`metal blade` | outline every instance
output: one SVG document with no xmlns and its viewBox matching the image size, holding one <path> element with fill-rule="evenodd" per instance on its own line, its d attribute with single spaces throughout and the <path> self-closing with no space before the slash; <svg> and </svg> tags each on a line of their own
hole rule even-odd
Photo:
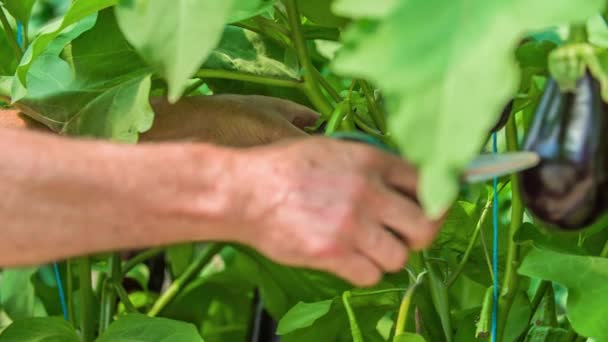
<svg viewBox="0 0 608 342">
<path fill-rule="evenodd" d="M 469 183 L 476 183 L 483 182 L 499 177 L 526 170 L 534 167 L 538 165 L 540 161 L 539 155 L 534 152 L 511 152 L 513 153 L 489 154 L 483 154 L 473 161 L 465 171 L 463 177 L 463 181 Z"/>
</svg>

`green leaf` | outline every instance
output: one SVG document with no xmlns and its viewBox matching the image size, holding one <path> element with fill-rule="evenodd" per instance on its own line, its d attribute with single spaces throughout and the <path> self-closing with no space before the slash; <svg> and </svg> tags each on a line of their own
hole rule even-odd
<svg viewBox="0 0 608 342">
<path fill-rule="evenodd" d="M 0 76 L 6 76 L 13 75 L 17 66 L 17 61 L 15 55 L 7 38 L 5 31 L 0 27 Z"/>
<path fill-rule="evenodd" d="M 79 342 L 80 340 L 73 327 L 62 318 L 48 317 L 42 318 L 29 318 L 15 321 L 0 334 L 0 342 L 21 342 L 28 341 L 61 342 Z"/>
<path fill-rule="evenodd" d="M 524 333 L 528 325 L 531 313 L 530 301 L 524 291 L 516 293 L 508 316 L 503 339 L 506 341 L 516 341 L 518 337 Z"/>
<path fill-rule="evenodd" d="M 425 342 L 425 339 L 421 336 L 417 334 L 413 333 L 406 332 L 399 335 L 394 338 L 393 342 Z"/>
<path fill-rule="evenodd" d="M 526 335 L 525 342 L 562 342 L 567 340 L 568 336 L 568 331 L 564 329 L 560 328 L 541 326 L 532 326 Z"/>
<path fill-rule="evenodd" d="M 518 273 L 528 276 L 556 282 L 568 288 L 567 315 L 576 332 L 585 336 L 593 337 L 599 340 L 608 340 L 608 332 L 605 328 L 605 318 L 608 313 L 608 299 L 605 295 L 608 290 L 608 259 L 595 257 L 571 255 L 547 250 L 533 249 L 524 259 Z"/>
<path fill-rule="evenodd" d="M 0 305 L 13 320 L 17 320 L 33 316 L 35 307 L 36 299 L 34 287 L 32 283 L 32 277 L 36 272 L 37 268 L 26 268 L 22 269 L 5 269 L 2 273 L 2 277 L 0 283 Z"/>
<path fill-rule="evenodd" d="M 115 5 L 118 0 L 75 0 L 63 18 L 63 19 L 51 25 L 35 39 L 31 43 L 24 55 L 17 69 L 12 88 L 12 100 L 17 101 L 21 99 L 26 95 L 27 77 L 30 68 L 40 55 L 44 53 L 49 44 L 63 31 L 72 25 L 85 18 L 105 8 Z"/>
<path fill-rule="evenodd" d="M 333 0 L 299 0 L 297 3 L 299 9 L 301 13 L 313 22 L 322 26 L 329 27 L 337 27 L 344 26 L 348 21 L 346 18 L 335 15 L 332 10 L 332 6 L 335 1 Z"/>
<path fill-rule="evenodd" d="M 138 133 L 148 130 L 152 125 L 153 113 L 149 103 L 150 81 L 149 70 L 130 47 L 118 29 L 112 10 L 106 10 L 101 13 L 94 28 L 82 35 L 72 42 L 70 64 L 49 52 L 40 56 L 32 66 L 28 76 L 29 92 L 26 98 L 18 102 L 18 106 L 27 114 L 62 134 L 97 137 L 126 142 L 135 142 L 138 138 Z"/>
<path fill-rule="evenodd" d="M 233 0 L 200 0 L 196 1 L 184 0 L 169 1 L 129 0 L 122 0 L 116 8 L 116 12 L 119 24 L 128 40 L 137 50 L 146 62 L 162 77 L 169 83 L 169 99 L 172 103 L 178 100 L 187 86 L 188 82 L 218 43 L 232 9 Z"/>
<path fill-rule="evenodd" d="M 352 341 L 353 337 L 350 327 L 349 319 L 341 295 L 332 299 L 313 303 L 297 303 L 279 322 L 278 330 L 282 341 L 290 342 L 321 341 Z M 382 337 L 377 330 L 378 323 L 388 311 L 396 310 L 399 304 L 400 292 L 387 292 L 376 294 L 361 295 L 371 290 L 367 291 L 352 292 L 349 302 L 352 307 L 365 341 L 383 341 Z"/>
<path fill-rule="evenodd" d="M 192 258 L 194 251 L 194 246 L 191 242 L 187 244 L 183 244 L 171 246 L 167 249 L 166 256 L 169 265 L 171 269 L 171 272 L 174 277 L 178 277 L 188 266 Z"/>
<path fill-rule="evenodd" d="M 164 341 L 199 342 L 203 341 L 194 325 L 164 318 L 154 318 L 138 314 L 130 314 L 125 316 L 121 316 L 118 320 L 111 324 L 101 337 L 96 340 L 96 342 L 131 342 Z"/>
<path fill-rule="evenodd" d="M 368 8 L 378 3 L 393 6 L 380 21 L 361 20 L 345 34 L 346 45 L 334 62 L 334 70 L 341 74 L 369 79 L 378 85 L 386 94 L 391 114 L 389 121 L 390 130 L 405 156 L 420 168 L 420 199 L 427 213 L 434 217 L 441 216 L 458 194 L 460 173 L 479 152 L 492 126 L 510 97 L 514 95 L 518 84 L 518 76 L 513 51 L 525 33 L 555 25 L 587 19 L 603 8 L 605 0 L 593 0 L 582 2 L 567 0 L 504 0 L 490 1 L 482 0 L 378 1 L 363 5 L 357 0 L 342 0 L 339 8 L 349 9 L 337 14 L 368 18 L 375 16 Z M 470 13 L 475 13 L 475 18 L 471 19 Z"/>
<path fill-rule="evenodd" d="M 255 272 L 256 266 L 251 260 L 238 253 L 232 248 L 226 247 L 221 253 L 221 261 L 215 261 L 203 270 L 197 279 L 188 284 L 180 293 L 165 309 L 161 311 L 160 316 L 192 323 L 198 326 L 202 325 L 201 334 L 206 342 L 240 341 L 245 340 L 249 332 L 250 318 L 253 313 L 253 308 L 251 304 L 253 293 L 256 285 L 250 274 Z"/>
<path fill-rule="evenodd" d="M 13 17 L 17 20 L 25 24 L 29 22 L 34 4 L 37 0 L 4 0 L 4 6 Z"/>
<path fill-rule="evenodd" d="M 228 22 L 232 23 L 250 18 L 261 14 L 265 12 L 269 12 L 272 8 L 276 0 L 241 0 L 234 2 L 232 10 L 231 10 Z"/>
<path fill-rule="evenodd" d="M 532 224 L 525 222 L 520 228 L 514 236 L 514 241 L 521 244 L 528 242 L 539 248 L 552 250 L 557 252 L 561 252 L 582 255 L 587 254 L 584 249 L 578 246 L 578 236 L 570 233 L 563 233 L 552 231 L 542 231 Z"/>
<path fill-rule="evenodd" d="M 231 71 L 259 76 L 272 77 L 282 79 L 298 80 L 298 70 L 288 67 L 283 61 L 285 57 L 286 51 L 259 34 L 234 26 L 229 25 L 225 28 L 220 43 L 210 54 L 204 65 L 205 69 L 224 70 Z"/>
<path fill-rule="evenodd" d="M 321 302 L 308 303 L 300 302 L 290 309 L 283 317 L 280 321 L 277 330 L 277 335 L 284 335 L 296 330 L 312 326 L 316 320 L 326 315 L 332 306 L 333 300 L 319 301 Z"/>
</svg>

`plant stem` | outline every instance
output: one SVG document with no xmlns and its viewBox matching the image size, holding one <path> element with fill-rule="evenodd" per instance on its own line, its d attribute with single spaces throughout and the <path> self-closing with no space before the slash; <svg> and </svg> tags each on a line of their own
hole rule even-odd
<svg viewBox="0 0 608 342">
<path fill-rule="evenodd" d="M 342 296 L 342 300 L 347 314 L 353 340 L 353 342 L 364 342 L 363 336 L 358 323 L 356 319 L 356 316 L 352 307 L 350 303 L 351 293 L 350 291 L 345 291 Z"/>
<path fill-rule="evenodd" d="M 569 38 L 568 39 L 569 43 L 583 43 L 587 42 L 588 38 L 587 28 L 585 23 L 580 23 L 578 24 L 574 24 L 570 26 Z"/>
<path fill-rule="evenodd" d="M 457 279 L 463 270 L 478 239 L 480 232 L 482 226 L 485 221 L 487 214 L 492 206 L 494 195 L 489 196 L 479 218 L 472 236 L 466 249 L 463 257 L 460 261 L 456 269 L 451 276 L 447 282 L 446 287 L 451 287 Z"/>
<path fill-rule="evenodd" d="M 73 307 L 73 277 L 72 262 L 69 258 L 66 262 L 66 291 L 67 303 L 68 315 L 70 323 L 75 327 L 75 319 Z"/>
<path fill-rule="evenodd" d="M 301 18 L 296 4 L 296 0 L 285 0 L 284 2 L 286 7 L 291 33 L 293 43 L 295 47 L 298 59 L 303 69 L 305 84 L 304 88 L 307 95 L 315 106 L 325 117 L 329 117 L 333 111 L 332 106 L 328 103 L 317 82 L 315 82 L 314 66 L 312 64 L 305 41 L 303 37 L 300 19 Z"/>
<path fill-rule="evenodd" d="M 550 281 L 543 280 L 539 285 L 531 303 L 531 311 L 529 319 L 531 321 L 533 318 L 541 302 L 544 297 L 546 292 L 551 285 Z"/>
<path fill-rule="evenodd" d="M 599 256 L 602 258 L 608 258 L 608 241 L 607 241 L 604 246 Z"/>
<path fill-rule="evenodd" d="M 114 291 L 118 296 L 120 300 L 125 306 L 126 311 L 130 313 L 138 313 L 138 311 L 132 303 L 129 298 L 128 294 L 123 286 L 119 283 L 111 282 Z"/>
<path fill-rule="evenodd" d="M 511 220 L 508 233 L 507 248 L 507 254 L 505 272 L 505 276 L 502 284 L 501 295 L 501 300 L 499 301 L 498 332 L 498 341 L 502 341 L 502 337 L 506 326 L 507 318 L 517 290 L 519 278 L 516 272 L 520 262 L 519 259 L 520 255 L 519 246 L 515 243 L 514 238 L 523 221 L 524 208 L 519 187 L 519 180 L 517 174 L 511 174 L 511 181 L 512 197 Z M 505 131 L 506 133 L 507 147 L 508 151 L 518 151 L 517 129 L 515 121 L 515 116 L 511 116 L 507 122 Z"/>
<path fill-rule="evenodd" d="M 555 294 L 552 286 L 549 286 L 546 292 L 545 299 L 545 316 L 547 319 L 546 325 L 547 324 L 552 327 L 558 327 L 557 316 L 555 298 Z"/>
<path fill-rule="evenodd" d="M 104 282 L 102 291 L 106 291 L 102 293 L 101 310 L 99 331 L 100 335 L 104 332 L 111 323 L 114 316 L 116 305 L 116 294 L 112 284 L 120 284 L 122 280 L 121 261 L 119 253 L 113 253 L 108 260 L 108 265 L 110 273 L 106 280 Z"/>
<path fill-rule="evenodd" d="M 317 69 L 313 67 L 313 71 L 315 75 L 315 79 L 319 81 L 322 86 L 332 98 L 336 103 L 338 103 L 342 102 L 342 98 L 329 82 L 325 79 Z"/>
<path fill-rule="evenodd" d="M 167 248 L 161 247 L 148 249 L 136 255 L 132 258 L 125 262 L 122 267 L 122 271 L 123 277 L 130 271 L 139 264 L 163 252 Z"/>
<path fill-rule="evenodd" d="M 416 280 L 411 283 L 403 297 L 400 305 L 396 322 L 394 332 L 394 336 L 396 337 L 404 333 L 406 327 L 409 310 L 412 300 L 413 295 L 415 290 L 422 282 L 423 277 L 426 273 L 421 273 Z"/>
<path fill-rule="evenodd" d="M 389 293 L 402 292 L 406 292 L 408 288 L 389 288 L 391 289 L 376 290 L 372 291 L 360 292 L 351 292 L 350 296 L 353 297 L 361 297 L 379 295 Z"/>
<path fill-rule="evenodd" d="M 423 263 L 429 274 L 429 281 L 431 292 L 431 298 L 439 316 L 446 341 L 451 342 L 453 337 L 452 332 L 451 316 L 447 288 L 440 278 L 435 266 L 430 263 L 425 259 L 428 257 L 428 251 L 423 251 L 422 255 Z"/>
<path fill-rule="evenodd" d="M 363 80 L 359 82 L 366 98 L 371 115 L 376 125 L 380 131 L 384 134 L 386 133 L 387 127 L 384 115 L 380 110 L 374 97 L 373 92 L 371 88 L 368 83 Z"/>
<path fill-rule="evenodd" d="M 153 317 L 162 311 L 179 293 L 184 286 L 192 279 L 199 274 L 204 267 L 211 261 L 213 257 L 223 249 L 224 245 L 214 243 L 206 246 L 205 250 L 199 254 L 196 258 L 188 267 L 169 287 L 157 300 L 147 314 L 148 316 Z"/>
<path fill-rule="evenodd" d="M 93 305 L 92 301 L 93 295 L 91 275 L 91 265 L 88 257 L 83 257 L 78 259 L 78 267 L 80 290 L 81 326 L 81 333 L 83 342 L 92 342 L 94 338 L 94 326 Z"/>
<path fill-rule="evenodd" d="M 202 69 L 197 72 L 195 76 L 199 78 L 210 78 L 227 79 L 273 86 L 295 88 L 304 90 L 304 83 L 298 81 L 275 78 L 230 71 L 224 70 Z"/>
<path fill-rule="evenodd" d="M 4 29 L 8 41 L 11 46 L 16 57 L 17 61 L 20 61 L 22 57 L 22 51 L 20 47 L 15 33 L 9 23 L 3 8 L 4 7 L 0 6 L 0 21 Z"/>
</svg>

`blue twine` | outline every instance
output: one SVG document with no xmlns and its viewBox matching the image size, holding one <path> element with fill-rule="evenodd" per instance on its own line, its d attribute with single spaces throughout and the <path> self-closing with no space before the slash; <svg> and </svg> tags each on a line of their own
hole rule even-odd
<svg viewBox="0 0 608 342">
<path fill-rule="evenodd" d="M 18 21 L 17 26 L 17 41 L 20 48 L 23 48 L 24 42 L 24 28 L 22 23 Z"/>
<path fill-rule="evenodd" d="M 493 300 L 492 313 L 491 330 L 492 342 L 496 342 L 497 336 L 498 303 L 499 292 L 498 269 L 498 206 L 499 202 L 498 197 L 498 179 L 496 176 L 493 180 L 493 189 L 494 193 L 493 202 L 493 253 L 492 258 L 493 264 L 492 266 L 494 275 L 493 280 Z M 494 133 L 492 138 L 493 142 L 493 153 L 497 154 L 498 150 L 497 143 L 497 133 Z"/>
<path fill-rule="evenodd" d="M 58 289 L 61 305 L 62 310 L 64 318 L 68 322 L 69 318 L 66 301 L 60 274 L 59 270 L 58 263 L 54 263 L 53 266 L 54 271 L 56 280 L 56 284 Z"/>
<path fill-rule="evenodd" d="M 58 290 L 63 315 L 65 320 L 69 320 L 69 318 L 66 301 L 60 274 L 59 270 L 58 263 L 54 263 L 53 266 L 55 277 L 56 283 Z M 24 46 L 24 27 L 22 23 L 18 21 L 17 26 L 17 40 L 18 44 L 22 49 Z"/>
</svg>

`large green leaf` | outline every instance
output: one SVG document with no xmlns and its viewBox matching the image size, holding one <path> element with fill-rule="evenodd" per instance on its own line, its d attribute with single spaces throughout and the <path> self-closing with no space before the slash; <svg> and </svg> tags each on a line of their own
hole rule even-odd
<svg viewBox="0 0 608 342">
<path fill-rule="evenodd" d="M 315 23 L 327 27 L 336 27 L 345 25 L 348 21 L 345 18 L 336 16 L 333 12 L 332 9 L 333 0 L 299 0 L 297 3 L 298 7 L 302 14 Z"/>
<path fill-rule="evenodd" d="M 259 76 L 296 80 L 298 79 L 298 70 L 291 68 L 284 63 L 286 51 L 262 36 L 254 32 L 243 29 L 235 26 L 230 25 L 225 28 L 220 43 L 210 54 L 204 65 L 205 68 L 217 70 L 224 70 L 231 71 Z"/>
<path fill-rule="evenodd" d="M 272 7 L 276 0 L 238 0 L 233 3 L 233 7 L 230 13 L 228 22 L 235 22 L 247 19 L 252 17 L 269 11 Z"/>
<path fill-rule="evenodd" d="M 169 98 L 171 102 L 177 101 L 188 84 L 188 80 L 192 77 L 220 40 L 224 27 L 233 7 L 233 1 L 200 0 L 196 1 L 184 0 L 169 1 L 131 0 L 122 0 L 116 8 L 119 23 L 127 39 L 137 50 L 146 62 L 162 77 L 169 83 Z"/>
<path fill-rule="evenodd" d="M 427 213 L 435 217 L 441 215 L 458 194 L 458 178 L 462 169 L 477 155 L 488 133 L 509 98 L 514 95 L 518 84 L 518 73 L 513 52 L 524 33 L 558 24 L 584 20 L 600 11 L 605 4 L 604 0 L 575 1 L 567 0 L 450 0 L 404 1 L 384 0 L 365 2 L 354 0 L 341 0 L 336 9 L 347 8 L 342 14 L 354 17 L 368 18 L 378 14 L 376 7 L 389 7 L 391 11 L 382 11 L 378 21 L 361 20 L 345 34 L 346 45 L 335 61 L 334 68 L 338 73 L 370 79 L 386 94 L 391 114 L 389 121 L 390 130 L 405 156 L 419 167 L 421 176 L 419 197 Z"/>
<path fill-rule="evenodd" d="M 17 66 L 17 61 L 15 55 L 7 38 L 7 36 L 2 28 L 0 28 L 0 75 L 4 76 L 13 75 Z"/>
<path fill-rule="evenodd" d="M 309 303 L 300 302 L 288 311 L 280 321 L 276 332 L 282 336 L 282 341 L 290 342 L 321 341 L 347 341 L 352 340 L 348 317 L 341 296 L 331 300 Z M 395 310 L 398 306 L 401 293 L 395 292 L 389 292 L 373 295 L 363 295 L 354 292 L 350 299 L 350 303 L 354 310 L 358 324 L 364 336 L 366 341 L 378 341 L 383 340 L 376 328 L 379 321 L 388 311 Z"/>
<path fill-rule="evenodd" d="M 568 288 L 567 315 L 576 332 L 582 335 L 596 338 L 599 341 L 608 341 L 608 331 L 605 326 L 605 318 L 608 314 L 608 297 L 604 294 L 608 293 L 608 259 L 603 258 L 565 254 L 547 250 L 533 249 L 524 259 L 518 273 L 531 277 L 554 281 Z"/>
<path fill-rule="evenodd" d="M 201 334 L 206 342 L 239 341 L 245 340 L 248 334 L 253 310 L 251 303 L 255 286 L 255 279 L 249 275 L 255 272 L 256 266 L 252 261 L 230 248 L 225 248 L 221 253 L 221 262 L 214 262 L 211 266 L 206 268 L 197 279 L 187 285 L 180 293 L 165 309 L 161 311 L 160 316 L 192 323 L 200 327 Z"/>
<path fill-rule="evenodd" d="M 191 242 L 186 244 L 183 244 L 171 246 L 167 249 L 166 254 L 166 258 L 171 270 L 172 275 L 175 278 L 182 274 L 188 266 L 193 256 L 194 252 L 194 246 Z"/>
<path fill-rule="evenodd" d="M 25 53 L 17 69 L 12 88 L 12 100 L 17 101 L 23 98 L 26 94 L 27 77 L 29 69 L 39 56 L 43 54 L 50 43 L 63 31 L 79 21 L 103 9 L 113 5 L 119 0 L 75 0 L 62 20 L 58 21 L 46 28 L 46 30 L 33 40 Z"/>
<path fill-rule="evenodd" d="M 3 0 L 5 7 L 13 17 L 23 23 L 27 23 L 29 21 L 32 11 L 32 9 L 36 0 Z"/>
<path fill-rule="evenodd" d="M 14 320 L 22 319 L 36 315 L 37 316 L 44 314 L 44 309 L 40 307 L 40 304 L 36 297 L 34 287 L 32 283 L 32 277 L 36 272 L 37 268 L 25 268 L 21 269 L 7 269 L 2 272 L 0 284 L 0 305 L 7 314 Z"/>
<path fill-rule="evenodd" d="M 28 341 L 61 342 L 79 342 L 80 340 L 73 327 L 62 318 L 48 317 L 42 318 L 29 318 L 15 321 L 5 330 L 0 335 L 0 342 L 24 342 Z"/>
<path fill-rule="evenodd" d="M 119 30 L 111 10 L 106 10 L 101 13 L 94 28 L 74 40 L 71 47 L 71 59 L 68 63 L 50 52 L 41 55 L 33 64 L 28 75 L 29 92 L 26 98 L 18 102 L 18 106 L 27 114 L 44 123 L 54 130 L 63 134 L 99 137 L 126 142 L 135 142 L 138 138 L 138 133 L 145 131 L 151 127 L 153 115 L 149 102 L 150 78 L 148 69 L 126 41 Z"/>
<path fill-rule="evenodd" d="M 136 342 L 159 341 L 201 342 L 203 341 L 194 325 L 164 318 L 154 318 L 139 314 L 131 314 L 121 317 L 109 326 L 109 327 L 101 337 L 97 339 L 97 342 Z"/>
</svg>

